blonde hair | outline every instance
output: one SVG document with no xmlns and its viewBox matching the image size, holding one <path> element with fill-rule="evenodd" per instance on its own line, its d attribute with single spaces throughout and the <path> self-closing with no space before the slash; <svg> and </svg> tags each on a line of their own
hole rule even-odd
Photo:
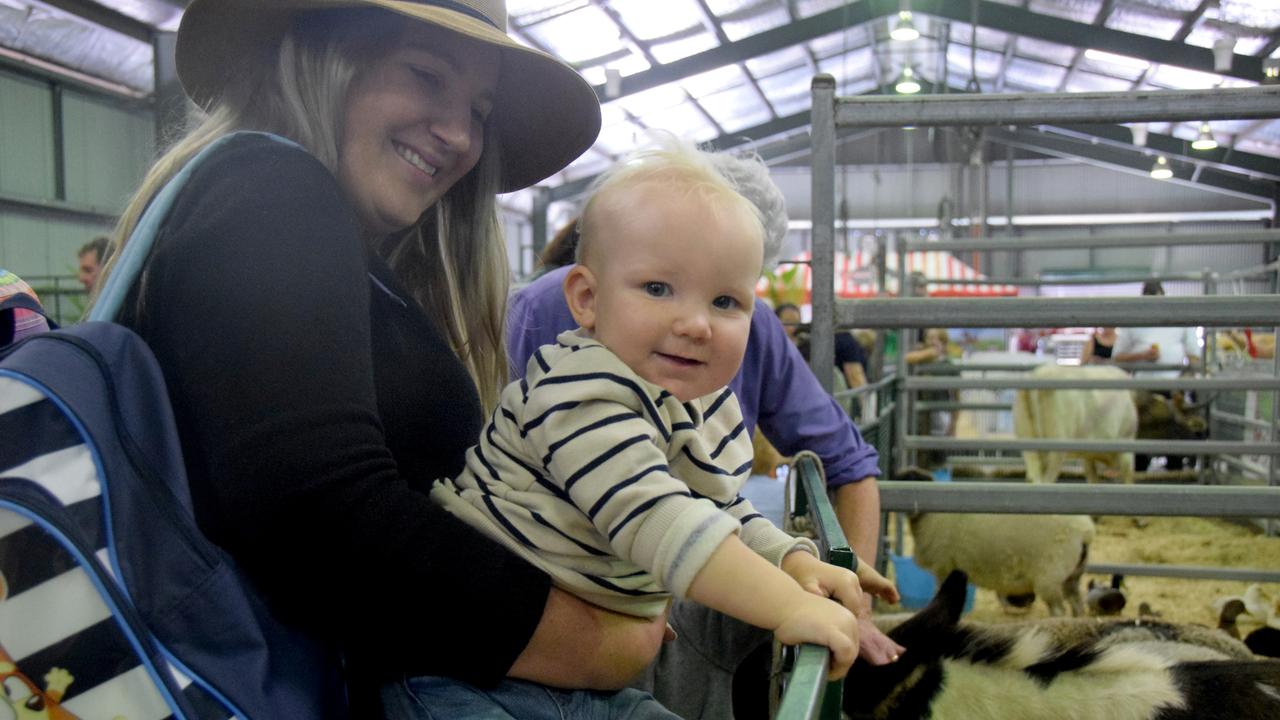
<svg viewBox="0 0 1280 720">
<path fill-rule="evenodd" d="M 612 214 L 634 209 L 635 198 L 624 197 L 624 191 L 650 185 L 685 196 L 691 196 L 706 202 L 711 212 L 721 212 L 750 217 L 759 231 L 758 236 L 763 248 L 766 241 L 765 219 L 760 209 L 743 195 L 734 180 L 721 170 L 719 157 L 669 133 L 662 132 L 653 134 L 654 146 L 636 151 L 619 161 L 594 181 L 579 223 L 579 238 L 576 254 L 577 262 L 584 262 L 599 231 L 600 213 Z"/>
<path fill-rule="evenodd" d="M 376 9 L 317 10 L 301 14 L 282 39 L 272 61 L 253 75 L 234 79 L 211 110 L 195 118 L 190 129 L 157 159 L 123 212 L 113 233 L 112 248 L 123 247 L 151 199 L 194 155 L 220 137 L 242 129 L 276 133 L 301 144 L 336 176 L 347 91 L 356 72 L 392 45 L 386 40 L 405 30 L 404 17 Z M 508 279 L 506 248 L 496 210 L 496 196 L 499 186 L 499 149 L 492 134 L 486 131 L 485 150 L 475 169 L 460 181 L 412 227 L 380 241 L 374 249 L 383 255 L 425 313 L 437 323 L 476 383 L 484 408 L 495 406 L 508 374 L 503 339 Z M 115 253 L 103 272 L 103 278 L 114 270 Z"/>
</svg>

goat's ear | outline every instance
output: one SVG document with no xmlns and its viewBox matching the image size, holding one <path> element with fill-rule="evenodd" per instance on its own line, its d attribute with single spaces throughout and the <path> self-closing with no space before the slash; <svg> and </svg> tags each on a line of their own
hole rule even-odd
<svg viewBox="0 0 1280 720">
<path fill-rule="evenodd" d="M 596 310 L 597 280 L 593 272 L 583 264 L 576 264 L 567 274 L 563 283 L 563 291 L 569 309 L 578 325 L 589 331 L 594 330 L 596 318 Z"/>
<path fill-rule="evenodd" d="M 945 611 L 950 624 L 957 624 L 962 614 L 967 591 L 968 582 L 966 573 L 960 570 L 953 570 L 944 581 L 931 602 L 931 606 L 935 603 L 941 603 Z"/>
</svg>

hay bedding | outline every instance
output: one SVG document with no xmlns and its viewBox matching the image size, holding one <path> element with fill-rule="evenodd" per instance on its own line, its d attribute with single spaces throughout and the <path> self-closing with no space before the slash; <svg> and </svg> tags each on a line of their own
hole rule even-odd
<svg viewBox="0 0 1280 720">
<path fill-rule="evenodd" d="M 1098 519 L 1096 539 L 1090 550 L 1090 563 L 1206 566 L 1280 570 L 1280 537 L 1267 537 L 1254 528 L 1222 520 L 1203 518 L 1149 517 L 1147 527 L 1136 527 L 1131 517 L 1113 516 Z M 1122 588 L 1128 601 L 1120 617 L 1137 618 L 1139 605 L 1145 601 L 1166 621 L 1217 626 L 1217 616 L 1212 607 L 1213 601 L 1219 597 L 1243 594 L 1249 583 L 1213 580 L 1125 576 Z M 1028 612 L 1018 615 L 1004 612 L 992 591 L 978 587 L 973 609 L 966 618 L 986 622 L 1010 622 L 1049 616 L 1047 606 L 1039 599 Z M 1280 596 L 1280 584 L 1263 584 L 1263 591 L 1274 600 Z M 1258 626 L 1241 615 L 1239 628 L 1243 634 Z M 1086 574 L 1084 583 L 1091 579 L 1103 584 L 1110 584 L 1110 576 Z M 886 605 L 877 612 L 896 612 L 902 608 Z M 910 533 L 907 525 L 904 536 L 910 554 Z M 893 537 L 892 523 L 887 531 Z"/>
</svg>

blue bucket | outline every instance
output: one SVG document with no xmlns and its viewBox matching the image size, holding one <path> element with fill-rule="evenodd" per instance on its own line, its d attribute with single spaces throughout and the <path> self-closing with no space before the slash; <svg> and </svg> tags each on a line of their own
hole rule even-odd
<svg viewBox="0 0 1280 720">
<path fill-rule="evenodd" d="M 937 580 L 931 572 L 920 567 L 911 557 L 897 555 L 891 553 L 889 557 L 894 569 L 894 578 L 901 597 L 901 605 L 904 609 L 917 610 L 927 605 L 937 591 Z M 972 611 L 976 592 L 975 586 L 971 583 L 967 585 L 963 613 Z"/>
</svg>

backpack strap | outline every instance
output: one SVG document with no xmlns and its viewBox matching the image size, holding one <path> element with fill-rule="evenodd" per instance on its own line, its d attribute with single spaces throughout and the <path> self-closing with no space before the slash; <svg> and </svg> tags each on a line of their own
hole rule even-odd
<svg viewBox="0 0 1280 720">
<path fill-rule="evenodd" d="M 206 146 L 182 167 L 157 193 L 137 223 L 115 262 L 115 267 L 108 277 L 87 319 L 91 321 L 113 321 L 117 318 L 130 289 L 140 274 L 156 238 L 175 200 L 190 178 L 205 160 L 234 139 L 247 135 L 259 135 L 292 147 L 301 148 L 296 142 L 275 134 L 252 131 L 242 131 L 225 135 Z"/>
</svg>

